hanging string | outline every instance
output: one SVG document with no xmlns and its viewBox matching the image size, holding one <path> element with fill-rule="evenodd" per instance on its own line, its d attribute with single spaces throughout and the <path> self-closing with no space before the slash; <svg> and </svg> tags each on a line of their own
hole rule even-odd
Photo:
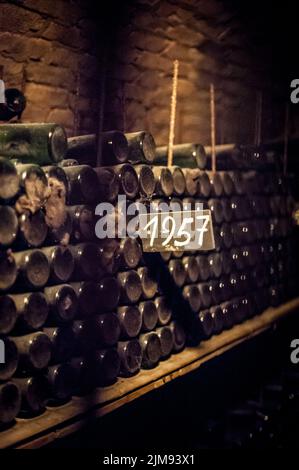
<svg viewBox="0 0 299 470">
<path fill-rule="evenodd" d="M 210 83 L 210 108 L 211 130 L 211 150 L 212 168 L 212 172 L 216 173 L 216 128 L 215 107 L 215 95 L 214 84 Z"/>
<path fill-rule="evenodd" d="M 80 71 L 78 69 L 77 73 L 76 82 L 76 90 L 75 94 L 76 98 L 75 102 L 76 102 L 75 108 L 74 123 L 74 136 L 76 136 L 78 135 L 79 127 L 79 119 L 80 115 L 79 110 L 80 90 L 80 79 L 81 79 L 80 75 Z"/>
<path fill-rule="evenodd" d="M 172 166 L 173 158 L 174 133 L 175 125 L 176 111 L 177 97 L 178 75 L 179 65 L 179 61 L 175 60 L 173 64 L 173 74 L 172 91 L 170 111 L 170 122 L 169 131 L 168 154 L 168 167 Z"/>
</svg>

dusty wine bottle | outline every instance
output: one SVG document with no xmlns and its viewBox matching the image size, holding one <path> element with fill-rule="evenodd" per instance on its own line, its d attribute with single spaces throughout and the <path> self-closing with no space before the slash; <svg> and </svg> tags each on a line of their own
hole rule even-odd
<svg viewBox="0 0 299 470">
<path fill-rule="evenodd" d="M 109 202 L 113 203 L 116 199 L 119 193 L 120 187 L 120 182 L 118 176 L 112 168 L 106 167 L 98 167 L 94 168 L 95 173 L 96 172 L 98 180 L 98 191 L 99 201 Z"/>
<path fill-rule="evenodd" d="M 183 262 L 179 259 L 171 259 L 169 262 L 168 267 L 169 271 L 172 276 L 175 283 L 178 287 L 182 287 L 185 284 L 187 276 L 184 266 Z"/>
<path fill-rule="evenodd" d="M 109 313 L 105 313 L 98 315 L 94 316 L 92 320 L 92 327 L 94 332 L 94 336 L 97 348 L 115 346 L 120 337 L 120 323 L 116 314 L 111 312 Z"/>
<path fill-rule="evenodd" d="M 15 165 L 4 157 L 0 157 L 0 199 L 6 201 L 10 200 L 16 196 L 19 190 L 20 181 L 19 180 L 19 176 L 16 169 Z"/>
<path fill-rule="evenodd" d="M 18 317 L 18 325 L 20 328 L 20 330 L 28 331 L 37 330 L 41 328 L 47 320 L 49 312 L 49 307 L 45 295 L 41 292 L 34 292 L 30 293 L 18 294 L 11 296 L 14 303 L 17 313 Z"/>
<path fill-rule="evenodd" d="M 4 344 L 4 354 L 5 362 L 0 364 L 0 381 L 5 381 L 11 378 L 15 373 L 17 369 L 19 362 L 19 353 L 17 348 L 14 342 L 5 336 L 2 340 Z"/>
<path fill-rule="evenodd" d="M 76 396 L 85 395 L 91 392 L 94 387 L 94 380 L 92 368 L 89 359 L 84 357 L 75 357 L 70 360 L 70 364 L 72 368 L 73 372 L 74 380 L 73 395 L 78 395 Z"/>
<path fill-rule="evenodd" d="M 61 246 L 55 246 L 51 247 L 48 247 L 41 250 L 46 256 L 49 262 L 50 266 L 50 280 L 55 283 L 62 283 L 68 281 L 72 276 L 75 266 L 75 262 L 73 253 L 70 248 Z"/>
<path fill-rule="evenodd" d="M 173 191 L 176 196 L 181 196 L 185 193 L 186 187 L 186 182 L 184 174 L 181 168 L 177 166 L 173 166 L 169 168 L 172 174 L 173 180 Z"/>
<path fill-rule="evenodd" d="M 186 195 L 192 197 L 196 196 L 198 192 L 198 183 L 200 172 L 200 170 L 196 169 L 188 169 L 182 168 L 183 173 L 185 177 L 185 181 L 186 185 L 185 192 Z"/>
<path fill-rule="evenodd" d="M 121 363 L 120 359 L 119 354 L 116 348 L 109 348 L 95 351 L 93 361 L 93 365 L 95 381 L 97 386 L 109 385 L 115 382 L 120 372 Z"/>
<path fill-rule="evenodd" d="M 187 282 L 193 283 L 197 281 L 199 276 L 199 267 L 195 257 L 193 256 L 186 256 L 188 257 L 183 257 L 182 261 L 187 274 Z"/>
<path fill-rule="evenodd" d="M 223 218 L 225 222 L 231 222 L 233 218 L 233 211 L 231 201 L 229 198 L 222 198 L 221 201 L 223 212 Z"/>
<path fill-rule="evenodd" d="M 43 329 L 43 331 L 47 336 L 50 340 L 52 344 L 52 363 L 59 363 L 68 361 L 74 353 L 75 341 L 75 336 L 73 331 L 70 326 L 64 326 L 62 327 L 54 327 L 50 328 L 48 327 Z"/>
<path fill-rule="evenodd" d="M 127 139 L 129 148 L 128 159 L 133 162 L 145 162 L 150 163 L 154 162 L 156 154 L 156 146 L 155 141 L 153 137 L 149 132 L 143 131 L 131 133 L 126 133 L 125 136 Z"/>
<path fill-rule="evenodd" d="M 95 155 L 97 150 L 97 138 L 95 134 L 84 135 L 71 137 L 67 138 L 67 148 L 66 157 L 71 159 L 76 158 L 79 160 L 81 160 L 85 158 L 90 159 L 90 155 Z"/>
<path fill-rule="evenodd" d="M 222 223 L 224 219 L 223 212 L 223 207 L 220 199 L 213 198 L 208 200 L 208 206 L 211 212 L 211 215 L 214 223 L 216 224 L 220 224 Z"/>
<path fill-rule="evenodd" d="M 43 369 L 47 367 L 51 359 L 52 353 L 52 345 L 51 341 L 46 334 L 39 332 L 34 333 L 23 336 L 15 337 L 11 338 L 16 345 L 20 356 L 20 364 L 21 368 L 32 370 L 33 369 L 38 370 Z"/>
<path fill-rule="evenodd" d="M 141 330 L 142 324 L 142 314 L 137 306 L 122 306 L 117 308 L 117 315 L 120 323 L 121 333 L 121 339 L 129 339 L 134 338 L 138 336 Z"/>
<path fill-rule="evenodd" d="M 233 243 L 233 237 L 231 227 L 232 226 L 226 223 L 223 223 L 220 227 L 219 236 L 220 234 L 221 241 L 221 245 L 222 245 L 224 249 L 230 249 Z"/>
<path fill-rule="evenodd" d="M 221 302 L 219 295 L 219 285 L 217 280 L 210 280 L 208 283 L 211 297 L 211 301 L 210 305 L 215 305 Z"/>
<path fill-rule="evenodd" d="M 142 294 L 142 289 L 140 277 L 136 271 L 131 270 L 126 272 L 120 273 L 118 275 L 118 280 L 120 284 L 121 288 L 121 302 L 126 303 L 124 302 L 134 303 L 138 302 Z"/>
<path fill-rule="evenodd" d="M 198 276 L 199 281 L 205 281 L 209 279 L 210 275 L 210 266 L 208 258 L 206 255 L 198 255 L 196 258 L 197 264 L 198 262 L 199 274 L 199 278 Z"/>
<path fill-rule="evenodd" d="M 25 208 L 29 204 L 31 211 L 34 212 L 39 209 L 43 207 L 50 193 L 50 190 L 48 186 L 48 181 L 46 176 L 43 170 L 40 166 L 32 164 L 16 164 L 16 168 L 20 179 L 20 185 L 22 189 L 26 194 L 27 198 Z M 22 203 L 20 203 L 21 197 L 16 204 L 22 206 Z"/>
<path fill-rule="evenodd" d="M 64 401 L 69 399 L 72 395 L 74 391 L 75 381 L 75 374 L 73 369 L 70 364 L 66 363 L 67 364 L 62 364 L 50 366 L 47 371 L 46 376 L 50 385 L 51 393 L 51 397 L 56 401 Z"/>
<path fill-rule="evenodd" d="M 50 166 L 44 166 L 43 169 L 48 180 L 48 183 L 51 188 L 56 185 L 59 185 L 60 196 L 64 198 L 65 199 L 67 199 L 68 189 L 68 179 L 64 170 L 63 167 L 56 165 L 52 165 Z"/>
<path fill-rule="evenodd" d="M 211 182 L 207 172 L 201 172 L 198 177 L 198 193 L 197 193 L 199 197 L 202 197 L 207 198 L 211 196 L 212 190 Z"/>
<path fill-rule="evenodd" d="M 128 141 L 126 137 L 122 132 L 118 131 L 111 131 L 100 134 L 100 138 L 102 147 L 102 165 L 107 165 L 107 166 L 125 162 L 128 160 L 129 152 L 129 148 Z"/>
<path fill-rule="evenodd" d="M 141 267 L 137 271 L 141 281 L 142 292 L 142 296 L 146 299 L 150 299 L 154 297 L 158 290 L 158 285 L 156 279 L 155 279 L 153 274 L 149 269 L 148 267 Z"/>
<path fill-rule="evenodd" d="M 220 305 L 222 312 L 223 317 L 224 329 L 230 329 L 236 322 L 234 306 L 232 301 L 226 301 Z"/>
<path fill-rule="evenodd" d="M 75 320 L 72 324 L 72 329 L 74 334 L 75 340 L 75 354 L 81 354 L 87 357 L 94 348 L 94 334 L 92 320 L 91 322 L 89 318 L 84 320 Z"/>
<path fill-rule="evenodd" d="M 222 182 L 223 187 L 223 191 L 224 195 L 229 196 L 230 196 L 234 193 L 235 189 L 234 187 L 234 183 L 231 176 L 229 172 L 219 172 L 219 175 Z"/>
<path fill-rule="evenodd" d="M 202 308 L 209 308 L 211 304 L 212 300 L 211 292 L 210 288 L 209 283 L 198 283 L 197 286 L 199 290 L 201 299 L 201 302 Z"/>
<path fill-rule="evenodd" d="M 219 173 L 217 172 L 207 172 L 207 174 L 210 180 L 211 188 L 211 195 L 214 197 L 219 197 L 223 195 L 224 191 L 224 189 L 221 177 Z"/>
<path fill-rule="evenodd" d="M 155 178 L 156 184 L 155 189 L 155 193 L 159 196 L 164 196 L 168 197 L 172 194 L 174 189 L 173 178 L 171 171 L 166 167 L 156 166 L 152 167 L 152 168 Z"/>
<path fill-rule="evenodd" d="M 11 245 L 15 240 L 17 236 L 18 230 L 18 219 L 15 212 L 13 208 L 8 206 L 0 206 L 0 248 L 2 249 Z"/>
<path fill-rule="evenodd" d="M 94 386 L 94 378 L 92 372 L 91 365 L 90 367 L 90 362 L 87 358 L 83 357 L 74 357 L 69 362 L 71 367 L 73 371 L 73 380 L 74 378 L 73 387 L 73 395 L 81 396 L 91 392 Z"/>
<path fill-rule="evenodd" d="M 212 316 L 209 310 L 205 310 L 201 312 L 200 312 L 197 319 L 197 326 L 198 332 L 197 330 L 198 338 L 199 340 L 203 340 L 207 339 L 211 337 L 213 333 L 213 329 L 214 325 Z"/>
<path fill-rule="evenodd" d="M 239 171 L 231 171 L 229 173 L 234 184 L 235 191 L 237 195 L 243 195 L 245 192 L 245 187 L 244 183 L 243 174 Z"/>
<path fill-rule="evenodd" d="M 218 296 L 219 300 L 218 304 L 225 301 L 230 298 L 231 298 L 231 291 L 230 287 L 229 278 L 226 276 L 222 276 L 219 281 L 218 284 Z"/>
<path fill-rule="evenodd" d="M 252 230 L 251 229 L 252 225 L 251 227 L 250 221 L 246 222 L 236 222 L 231 225 L 232 232 L 234 245 L 239 246 L 249 244 L 253 241 L 254 241 L 254 234 Z"/>
<path fill-rule="evenodd" d="M 47 165 L 60 162 L 65 156 L 67 149 L 67 138 L 64 129 L 60 126 L 56 124 L 10 124 L 0 126 L 0 154 L 6 158 L 13 159 L 27 163 L 35 163 L 39 165 Z"/>
<path fill-rule="evenodd" d="M 4 424 L 12 422 L 16 417 L 19 413 L 21 408 L 21 394 L 19 389 L 17 385 L 11 382 L 6 382 L 8 383 L 0 384 L 0 423 Z"/>
<path fill-rule="evenodd" d="M 220 254 L 218 253 L 210 253 L 212 254 L 208 255 L 208 260 L 210 267 L 210 273 L 211 277 L 218 278 L 221 276 L 222 272 L 222 259 Z"/>
<path fill-rule="evenodd" d="M 39 288 L 44 286 L 47 282 L 49 278 L 50 274 L 50 267 L 49 262 L 46 256 L 42 251 L 38 250 L 28 250 L 25 251 L 14 253 L 14 257 L 18 266 L 20 278 L 20 282 L 22 282 L 22 287 L 25 283 L 25 285 L 32 288 Z"/>
<path fill-rule="evenodd" d="M 127 163 L 118 165 L 112 167 L 119 181 L 119 192 L 125 195 L 128 199 L 134 199 L 137 195 L 139 190 L 138 177 L 133 165 Z"/>
<path fill-rule="evenodd" d="M 75 273 L 76 279 L 81 280 L 94 279 L 98 279 L 103 273 L 100 266 L 100 253 L 98 245 L 94 243 L 82 243 L 71 247 L 72 253 L 74 257 L 75 263 Z"/>
<path fill-rule="evenodd" d="M 212 315 L 213 325 L 213 331 L 215 334 L 219 334 L 223 331 L 224 327 L 224 318 L 222 310 L 220 306 L 212 306 L 210 309 L 211 317 Z"/>
<path fill-rule="evenodd" d="M 62 161 L 58 163 L 58 166 L 62 168 L 73 166 L 78 166 L 79 164 L 78 160 L 72 159 L 63 159 Z"/>
<path fill-rule="evenodd" d="M 70 240 L 73 229 L 72 224 L 72 219 L 70 214 L 67 210 L 64 214 L 65 218 L 63 222 L 57 227 L 51 227 L 51 229 L 49 229 L 48 235 L 47 244 L 51 245 L 56 244 L 60 244 L 64 246 L 68 245 L 68 244 Z"/>
<path fill-rule="evenodd" d="M 183 327 L 180 323 L 176 321 L 172 321 L 169 326 L 173 333 L 174 346 L 173 348 L 174 352 L 179 352 L 183 350 L 185 346 L 186 342 L 186 333 Z"/>
<path fill-rule="evenodd" d="M 72 236 L 74 242 L 84 242 L 86 241 L 91 242 L 95 240 L 95 215 L 92 206 L 82 205 L 68 207 L 68 211 L 71 217 L 72 221 L 72 225 L 73 229 Z"/>
<path fill-rule="evenodd" d="M 51 287 L 46 287 L 44 291 L 47 302 L 50 308 L 50 323 L 55 322 L 63 323 L 68 322 L 74 319 L 77 313 L 78 309 L 78 300 L 77 295 L 75 291 L 71 285 L 64 284 L 60 285 Z"/>
<path fill-rule="evenodd" d="M 204 147 L 200 144 L 186 143 L 188 144 L 177 144 L 173 146 L 173 161 L 174 165 L 184 168 L 195 168 L 204 169 L 206 166 L 207 159 Z M 161 147 L 157 147 L 156 152 L 155 164 L 167 165 L 167 160 L 168 148 L 166 145 Z"/>
<path fill-rule="evenodd" d="M 73 288 L 78 298 L 78 307 L 80 314 L 84 317 L 89 317 L 99 312 L 97 311 L 102 308 L 100 304 L 101 292 L 98 283 L 89 281 L 90 282 L 84 281 L 83 282 L 73 283 L 73 282 L 69 285 Z"/>
<path fill-rule="evenodd" d="M 231 201 L 232 215 L 232 220 L 240 220 L 244 219 L 243 204 L 243 199 L 237 196 L 233 196 L 230 201 Z"/>
<path fill-rule="evenodd" d="M 224 248 L 223 243 L 223 241 L 220 234 L 220 226 L 213 225 L 213 231 L 215 247 L 215 251 L 219 253 Z"/>
<path fill-rule="evenodd" d="M 146 197 L 150 197 L 154 194 L 155 188 L 155 179 L 154 174 L 150 166 L 148 165 L 134 165 L 134 168 L 138 177 L 139 189 L 140 195 Z"/>
<path fill-rule="evenodd" d="M 48 227 L 46 223 L 44 214 L 42 210 L 37 210 L 34 214 L 28 211 L 19 216 L 19 230 L 17 240 L 17 245 L 22 248 L 35 248 L 39 247 L 43 245 L 47 237 L 48 233 Z"/>
<path fill-rule="evenodd" d="M 121 267 L 124 268 L 128 268 L 133 269 L 137 267 L 141 260 L 142 256 L 142 249 L 140 244 L 137 239 L 129 237 L 120 240 Z"/>
<path fill-rule="evenodd" d="M 99 307 L 100 311 L 105 312 L 111 311 L 115 309 L 119 302 L 121 294 L 121 287 L 118 279 L 110 276 L 105 276 L 101 281 L 96 284 L 98 289 L 93 296 L 95 303 L 96 295 L 98 298 L 96 303 Z M 128 283 L 130 286 L 134 285 L 135 275 L 133 281 L 131 285 L 132 278 L 130 275 L 129 278 Z"/>
<path fill-rule="evenodd" d="M 0 297 L 0 335 L 5 335 L 12 331 L 17 321 L 18 315 L 16 306 L 13 297 L 10 295 L 4 295 Z"/>
<path fill-rule="evenodd" d="M 5 88 L 5 103 L 1 109 L 0 121 L 9 121 L 15 118 L 21 119 L 22 114 L 26 106 L 26 99 L 23 93 L 19 90 L 15 88 Z"/>
<path fill-rule="evenodd" d="M 151 331 L 156 327 L 158 319 L 158 314 L 156 306 L 154 302 L 149 300 L 139 303 L 139 310 L 141 314 L 142 318 L 142 330 L 146 332 Z"/>
<path fill-rule="evenodd" d="M 171 354 L 173 350 L 174 344 L 174 335 L 172 329 L 168 326 L 164 326 L 157 329 L 156 332 L 160 340 L 161 346 L 161 358 L 164 359 L 168 358 Z"/>
<path fill-rule="evenodd" d="M 158 365 L 161 358 L 162 351 L 161 350 L 161 344 L 160 340 L 158 336 L 155 332 L 146 333 L 141 335 L 139 339 L 142 350 L 142 368 L 152 368 Z"/>
<path fill-rule="evenodd" d="M 245 266 L 244 262 L 244 258 L 242 255 L 242 253 L 241 248 L 235 247 L 233 248 L 232 248 L 230 252 L 234 270 L 243 270 Z"/>
<path fill-rule="evenodd" d="M 160 296 L 155 299 L 155 304 L 157 309 L 158 317 L 158 323 L 160 326 L 164 326 L 170 322 L 172 316 L 172 312 L 170 307 L 165 296 Z"/>
<path fill-rule="evenodd" d="M 129 377 L 135 374 L 140 371 L 142 360 L 142 349 L 140 343 L 137 338 L 132 340 L 123 342 L 119 342 L 117 348 L 120 359 L 121 364 L 120 368 L 120 372 L 122 376 Z"/>
<path fill-rule="evenodd" d="M 15 378 L 11 381 L 19 388 L 21 395 L 22 399 L 21 408 L 21 412 L 26 415 L 30 414 L 37 414 L 44 411 L 47 402 L 50 396 L 50 387 L 49 383 L 47 379 L 44 375 L 35 375 L 37 376 L 22 378 Z"/>
<path fill-rule="evenodd" d="M 106 238 L 99 241 L 98 245 L 99 267 L 99 273 L 115 274 L 119 269 L 121 265 L 122 250 L 120 244 L 119 240 L 115 239 Z M 124 240 L 121 241 L 124 242 Z"/>
<path fill-rule="evenodd" d="M 195 284 L 190 284 L 192 285 L 185 286 L 183 289 L 183 296 L 188 302 L 190 307 L 193 312 L 198 312 L 201 307 L 202 302 L 201 301 L 201 297 L 200 292 L 198 288 Z"/>
<path fill-rule="evenodd" d="M 97 202 L 98 196 L 98 190 L 99 184 L 97 175 L 93 168 L 87 165 L 80 165 L 76 166 L 65 167 L 64 170 L 68 179 L 69 185 L 69 191 L 68 202 L 70 205 L 79 204 L 86 204 L 90 203 Z"/>
</svg>

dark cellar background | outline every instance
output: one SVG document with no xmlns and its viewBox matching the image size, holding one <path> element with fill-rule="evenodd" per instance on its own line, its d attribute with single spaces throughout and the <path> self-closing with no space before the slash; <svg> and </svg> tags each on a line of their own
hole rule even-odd
<svg viewBox="0 0 299 470">
<path fill-rule="evenodd" d="M 172 65 L 173 58 L 180 59 L 180 71 L 176 142 L 196 141 L 209 144 L 209 100 L 208 88 L 211 80 L 215 83 L 217 104 L 217 143 L 236 142 L 251 143 L 253 139 L 256 92 L 263 91 L 263 122 L 262 135 L 264 140 L 280 137 L 283 131 L 285 102 L 289 97 L 291 80 L 297 76 L 296 53 L 297 32 L 296 7 L 291 0 L 278 5 L 268 1 L 247 2 L 211 0 L 142 0 L 101 2 L 66 0 L 51 2 L 40 0 L 18 0 L 1 3 L 0 20 L 0 49 L 7 85 L 21 87 L 28 98 L 27 110 L 23 116 L 23 121 L 54 121 L 63 124 L 70 135 L 92 132 L 100 127 L 104 129 L 118 128 L 128 131 L 145 128 L 152 132 L 159 145 L 167 141 Z M 290 130 L 292 136 L 297 134 L 297 107 L 292 104 Z"/>
</svg>

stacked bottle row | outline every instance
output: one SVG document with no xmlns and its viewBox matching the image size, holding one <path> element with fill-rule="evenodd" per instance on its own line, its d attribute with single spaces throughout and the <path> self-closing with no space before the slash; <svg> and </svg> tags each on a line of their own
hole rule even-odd
<svg viewBox="0 0 299 470">
<path fill-rule="evenodd" d="M 1 310 L 0 332 L 5 342 L 6 364 L 0 366 L 0 380 L 8 382 L 1 387 L 0 422 L 9 422 L 16 416 L 21 405 L 22 412 L 39 413 L 45 405 L 66 400 L 75 394 L 83 394 L 97 386 L 110 384 L 119 376 L 130 376 L 142 368 L 154 367 L 164 358 L 184 347 L 187 335 L 195 342 L 229 327 L 254 313 L 248 291 L 258 285 L 258 313 L 277 297 L 263 295 L 282 285 L 284 269 L 280 269 L 282 256 L 273 257 L 278 245 L 283 247 L 290 228 L 288 218 L 290 204 L 281 178 L 273 173 L 224 171 L 215 174 L 195 168 L 166 167 L 153 164 L 155 152 L 152 138 L 146 133 L 126 135 L 114 131 L 101 138 L 101 166 L 86 165 L 86 148 L 94 156 L 97 143 L 93 135 L 78 140 L 70 147 L 68 160 L 57 159 L 60 164 L 41 167 L 31 164 L 13 165 L 6 159 L 0 160 L 6 169 L 1 173 L 16 181 L 15 190 L 2 196 L 3 232 L 0 266 Z M 97 240 L 95 236 L 95 205 L 101 202 L 117 203 L 117 195 L 124 195 L 131 201 L 171 201 L 180 205 L 198 202 L 211 209 L 215 227 L 216 253 L 176 253 L 165 263 L 167 256 L 144 255 L 138 241 L 130 239 Z M 274 283 L 262 261 L 260 252 L 279 276 Z M 200 165 L 204 168 L 202 148 L 198 146 Z M 266 279 L 262 281 L 260 274 L 263 270 Z M 42 163 L 51 163 L 43 156 Z"/>
<path fill-rule="evenodd" d="M 276 306 L 291 296 L 296 295 L 295 286 L 297 271 L 293 258 L 292 241 L 293 227 L 291 218 L 293 206 L 292 198 L 288 193 L 285 179 L 279 174 L 271 172 L 258 173 L 254 171 L 224 171 L 214 174 L 198 170 L 185 170 L 194 176 L 195 188 L 193 197 L 172 200 L 170 205 L 175 211 L 190 206 L 196 210 L 196 203 L 210 209 L 214 226 L 215 252 L 208 253 L 162 254 L 163 260 L 168 263 L 168 271 L 171 275 L 173 283 L 167 278 L 167 273 L 161 266 L 160 275 L 166 278 L 165 286 L 169 296 L 173 299 L 173 310 L 183 323 L 191 339 L 195 343 L 263 311 L 269 306 Z"/>
<path fill-rule="evenodd" d="M 27 196 L 30 203 L 32 199 L 27 183 L 24 191 L 6 199 L 2 208 L 13 214 L 15 225 L 14 236 L 9 243 L 3 243 L 3 259 L 10 263 L 10 269 L 3 263 L 1 283 L 3 294 L 1 298 L 1 332 L 5 346 L 6 360 L 0 371 L 0 381 L 8 381 L 2 388 L 5 399 L 0 414 L 1 422 L 11 421 L 21 407 L 22 413 L 39 413 L 47 403 L 69 399 L 72 394 L 87 392 L 96 386 L 113 382 L 118 375 L 129 375 L 139 370 L 142 365 L 146 367 L 184 346 L 185 338 L 184 332 L 175 322 L 171 322 L 171 313 L 163 296 L 157 295 L 150 301 L 148 293 L 140 300 L 143 274 L 132 271 L 139 263 L 142 254 L 138 243 L 130 239 L 101 244 L 96 242 L 94 234 L 94 208 L 91 203 L 96 201 L 94 194 L 98 194 L 99 182 L 108 181 L 100 186 L 105 193 L 103 199 L 113 201 L 119 191 L 131 197 L 144 195 L 138 169 L 128 165 L 119 168 L 94 169 L 86 165 L 61 167 L 57 166 L 41 168 L 35 165 L 17 165 L 13 167 L 9 161 L 3 160 L 18 178 L 20 173 L 26 182 L 28 174 L 46 190 L 57 182 L 62 183 L 63 192 L 66 202 L 77 205 L 67 207 L 63 228 L 59 227 L 55 234 L 55 242 L 62 242 L 67 238 L 72 244 L 52 245 L 54 239 L 48 237 L 47 211 L 40 198 L 37 202 L 38 207 L 19 216 L 17 204 L 22 196 Z M 150 180 L 151 186 L 155 178 L 149 167 L 142 167 L 140 173 Z M 26 217 L 26 231 L 19 222 Z M 127 272 L 117 274 L 119 269 L 127 268 Z M 22 395 L 22 406 L 19 399 L 18 387 Z M 134 305 L 134 299 L 138 296 L 138 306 Z M 85 239 L 86 243 L 74 244 Z M 148 333 L 156 327 L 156 333 Z M 142 333 L 138 341 L 133 339 Z M 20 239 L 19 232 L 25 237 Z M 78 390 L 83 383 L 83 390 Z"/>
</svg>

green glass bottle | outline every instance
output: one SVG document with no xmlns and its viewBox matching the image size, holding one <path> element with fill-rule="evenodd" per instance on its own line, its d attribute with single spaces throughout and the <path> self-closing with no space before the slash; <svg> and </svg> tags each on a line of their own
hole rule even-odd
<svg viewBox="0 0 299 470">
<path fill-rule="evenodd" d="M 0 154 L 9 159 L 14 159 L 26 163 L 33 163 L 41 165 L 47 165 L 60 162 L 65 156 L 67 149 L 67 138 L 63 127 L 53 123 L 47 124 L 43 123 L 41 124 L 10 124 L 0 125 Z"/>
<path fill-rule="evenodd" d="M 204 147 L 200 144 L 189 143 L 185 144 L 178 144 L 173 146 L 173 165 L 178 166 L 182 168 L 197 168 L 202 169 L 206 168 L 207 158 Z M 156 152 L 156 156 L 154 164 L 161 165 L 167 165 L 167 158 L 168 146 L 163 146 L 161 147 L 157 147 Z"/>
</svg>

